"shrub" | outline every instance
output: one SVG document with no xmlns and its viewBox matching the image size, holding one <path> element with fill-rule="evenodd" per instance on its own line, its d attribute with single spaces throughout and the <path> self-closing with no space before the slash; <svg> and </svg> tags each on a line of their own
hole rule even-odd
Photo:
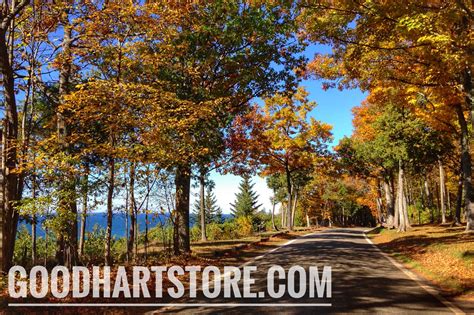
<svg viewBox="0 0 474 315">
<path fill-rule="evenodd" d="M 86 262 L 93 263 L 103 261 L 105 254 L 105 247 L 106 233 L 105 229 L 101 228 L 96 224 L 91 232 L 86 233 L 84 245 L 84 252 L 83 257 Z M 113 248 L 113 242 L 110 247 Z"/>
<path fill-rule="evenodd" d="M 191 242 L 195 242 L 201 240 L 201 230 L 199 226 L 197 225 L 195 225 L 190 228 L 190 238 Z"/>
<path fill-rule="evenodd" d="M 221 224 L 221 226 L 222 234 L 221 239 L 237 239 L 239 236 L 237 229 L 237 225 L 235 221 L 236 220 L 228 220 Z"/>
<path fill-rule="evenodd" d="M 253 221 L 251 217 L 247 216 L 240 216 L 242 217 L 238 217 L 234 220 L 237 226 L 237 233 L 239 237 L 247 237 L 252 235 L 254 230 Z"/>
<path fill-rule="evenodd" d="M 224 235 L 223 234 L 223 229 L 220 227 L 223 225 L 215 223 L 211 223 L 206 226 L 206 230 L 208 239 L 213 240 L 219 240 L 226 239 Z"/>
</svg>

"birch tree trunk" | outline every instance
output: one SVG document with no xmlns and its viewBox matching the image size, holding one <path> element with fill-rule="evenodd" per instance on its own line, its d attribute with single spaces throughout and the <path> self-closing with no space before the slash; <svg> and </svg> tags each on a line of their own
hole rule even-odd
<svg viewBox="0 0 474 315">
<path fill-rule="evenodd" d="M 446 203 L 445 198 L 446 194 L 445 183 L 445 174 L 442 162 L 440 159 L 438 162 L 439 163 L 440 183 L 440 197 L 441 217 L 441 223 L 444 224 L 446 223 Z"/>
<path fill-rule="evenodd" d="M 287 192 L 287 211 L 286 215 L 287 215 L 286 221 L 286 225 L 289 231 L 293 231 L 292 220 L 292 202 L 293 186 L 291 182 L 291 175 L 290 171 L 288 167 L 286 167 L 286 172 Z"/>
<path fill-rule="evenodd" d="M 394 201 L 393 194 L 393 190 L 388 179 L 385 179 L 383 183 L 385 194 L 386 203 L 387 211 L 387 226 L 392 229 L 395 225 Z"/>
<path fill-rule="evenodd" d="M 278 228 L 276 227 L 275 218 L 275 213 L 276 201 L 274 196 L 272 199 L 272 211 L 271 215 L 272 225 L 273 230 L 278 231 Z M 275 197 L 275 192 L 274 195 Z"/>
<path fill-rule="evenodd" d="M 294 221 L 296 212 L 298 196 L 298 192 L 297 189 L 294 189 L 294 193 L 293 204 L 291 214 L 291 225 L 293 228 L 294 224 Z"/>
<path fill-rule="evenodd" d="M 399 224 L 398 231 L 405 232 L 410 226 L 408 218 L 407 205 L 407 204 L 404 187 L 404 171 L 402 162 L 400 159 L 399 163 L 399 167 L 398 190 L 398 197 L 397 199 L 399 219 Z"/>
</svg>

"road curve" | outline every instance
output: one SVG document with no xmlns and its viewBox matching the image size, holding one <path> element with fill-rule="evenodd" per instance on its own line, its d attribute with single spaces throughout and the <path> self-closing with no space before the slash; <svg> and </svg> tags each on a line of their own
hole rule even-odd
<svg viewBox="0 0 474 315">
<path fill-rule="evenodd" d="M 266 255 L 262 258 L 249 264 L 258 267 L 258 272 L 255 276 L 256 282 L 252 289 L 255 293 L 266 289 L 266 270 L 273 265 L 279 265 L 288 270 L 292 265 L 311 266 L 332 266 L 332 297 L 323 299 L 309 298 L 294 299 L 286 295 L 279 299 L 264 298 L 254 299 L 229 299 L 219 298 L 210 300 L 203 297 L 178 301 L 184 303 L 219 303 L 228 305 L 216 307 L 170 307 L 153 310 L 148 314 L 169 313 L 201 313 L 206 314 L 229 313 L 233 314 L 246 313 L 272 314 L 276 313 L 299 314 L 359 312 L 370 313 L 404 313 L 423 314 L 453 313 L 453 309 L 449 308 L 394 265 L 376 248 L 368 242 L 364 235 L 362 228 L 340 228 L 327 230 L 304 236 Z M 331 306 L 308 307 L 256 306 L 237 306 L 230 303 L 268 303 L 279 304 L 308 303 L 330 303 Z"/>
</svg>

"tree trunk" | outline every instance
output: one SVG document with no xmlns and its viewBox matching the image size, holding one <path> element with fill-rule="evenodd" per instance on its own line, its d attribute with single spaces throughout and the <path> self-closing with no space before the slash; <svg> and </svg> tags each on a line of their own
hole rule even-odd
<svg viewBox="0 0 474 315">
<path fill-rule="evenodd" d="M 296 212 L 298 196 L 298 190 L 294 188 L 294 194 L 292 210 L 291 215 L 291 225 L 293 228 L 294 224 L 294 221 Z"/>
<path fill-rule="evenodd" d="M 387 225 L 390 229 L 394 227 L 394 222 L 395 216 L 394 209 L 394 205 L 393 190 L 390 184 L 390 180 L 389 179 L 385 179 L 383 183 L 385 194 L 386 203 L 387 211 Z"/>
<path fill-rule="evenodd" d="M 343 206 L 342 209 L 342 226 L 345 226 L 345 210 Z"/>
<path fill-rule="evenodd" d="M 109 178 L 108 183 L 107 206 L 107 225 L 106 232 L 105 255 L 105 265 L 109 266 L 112 264 L 111 251 L 110 253 L 111 247 L 112 228 L 113 210 L 113 197 L 115 181 L 115 160 L 111 157 L 109 160 Z"/>
<path fill-rule="evenodd" d="M 447 213 L 449 213 L 449 217 L 452 217 L 452 211 L 451 198 L 449 189 L 450 188 L 445 185 L 446 191 L 446 199 L 447 209 Z"/>
<path fill-rule="evenodd" d="M 428 176 L 429 175 L 425 174 L 424 186 L 427 203 L 427 206 L 430 212 L 430 223 L 434 223 L 434 211 L 433 206 L 434 206 L 433 202 L 433 198 L 430 189 L 428 180 Z"/>
<path fill-rule="evenodd" d="M 278 231 L 278 228 L 276 227 L 275 220 L 275 210 L 276 204 L 275 193 L 274 191 L 274 196 L 272 202 L 272 211 L 271 216 L 272 226 L 273 230 Z"/>
<path fill-rule="evenodd" d="M 149 191 L 150 189 L 148 179 L 147 180 L 147 184 L 148 194 L 146 197 L 146 203 L 145 208 L 146 206 L 145 213 L 145 228 L 144 247 L 144 253 L 145 261 L 146 263 L 148 251 L 148 220 L 149 202 Z"/>
<path fill-rule="evenodd" d="M 457 188 L 456 203 L 454 222 L 455 225 L 461 225 L 461 211 L 463 207 L 463 192 L 464 188 L 462 175 L 462 170 L 460 170 L 458 184 Z"/>
<path fill-rule="evenodd" d="M 79 250 L 79 257 L 82 257 L 84 252 L 85 235 L 86 227 L 86 223 L 88 208 L 88 171 L 86 171 L 86 173 L 84 177 L 84 183 L 82 195 L 82 212 L 80 229 Z"/>
<path fill-rule="evenodd" d="M 382 195 L 380 183 L 380 179 L 378 177 L 377 180 L 377 197 L 376 201 L 377 211 L 377 221 L 380 226 L 383 222 L 382 217 L 382 210 L 383 204 L 382 199 Z"/>
<path fill-rule="evenodd" d="M 439 163 L 440 183 L 440 197 L 441 217 L 441 223 L 444 224 L 446 223 L 446 203 L 445 198 L 446 194 L 445 185 L 445 175 L 442 162 L 440 159 L 438 162 Z"/>
<path fill-rule="evenodd" d="M 67 169 L 65 176 L 67 180 L 60 178 L 60 188 L 63 192 L 60 202 L 63 206 L 63 210 L 67 213 L 72 213 L 72 216 L 66 215 L 68 219 L 65 223 L 65 230 L 66 235 L 60 235 L 59 240 L 57 257 L 59 261 L 65 262 L 70 268 L 77 263 L 77 258 L 78 247 L 77 238 L 77 207 L 76 198 L 74 198 L 76 186 L 74 175 Z M 72 53 L 71 49 L 72 43 L 72 31 L 67 18 L 69 12 L 66 8 L 64 11 L 66 17 L 61 21 L 64 27 L 62 45 L 63 61 L 60 68 L 58 92 L 60 106 L 63 102 L 65 97 L 69 91 L 70 79 L 72 71 Z M 57 130 L 58 142 L 64 152 L 68 155 L 70 148 L 67 138 L 70 134 L 69 128 L 67 128 L 65 119 L 67 114 L 57 110 L 56 116 L 57 120 Z"/>
<path fill-rule="evenodd" d="M 404 187 L 404 172 L 403 165 L 401 160 L 399 160 L 399 167 L 398 190 L 398 194 L 397 202 L 398 206 L 399 222 L 399 226 L 398 231 L 405 232 L 410 226 L 408 218 L 407 205 L 407 204 Z"/>
<path fill-rule="evenodd" d="M 464 205 L 466 209 L 466 218 L 467 222 L 466 227 L 466 232 L 474 231 L 474 224 L 473 220 L 474 214 L 474 209 L 473 190 L 471 180 L 471 159 L 470 152 L 469 133 L 467 125 L 462 108 L 459 104 L 456 108 L 459 122 L 461 129 L 461 163 L 463 183 L 464 201 Z"/>
<path fill-rule="evenodd" d="M 4 188 L 4 202 L 3 233 L 4 237 L 3 252 L 3 260 L 2 267 L 5 272 L 11 267 L 16 236 L 18 217 L 18 213 L 13 205 L 19 200 L 18 187 L 18 172 L 16 172 L 17 166 L 17 148 L 16 143 L 18 135 L 18 118 L 14 87 L 14 78 L 13 69 L 9 59 L 9 55 L 5 29 L 0 29 L 0 71 L 2 76 L 3 94 L 3 102 L 5 107 L 3 135 L 4 139 L 3 146 Z"/>
<path fill-rule="evenodd" d="M 399 193 L 400 195 L 398 184 L 397 186 L 397 191 L 395 201 L 395 210 L 393 222 L 393 228 L 399 228 L 400 218 L 400 200 Z"/>
<path fill-rule="evenodd" d="M 291 174 L 287 166 L 286 168 L 286 172 L 287 192 L 287 202 L 286 225 L 289 231 L 293 231 L 292 220 L 292 196 L 293 190 L 292 192 Z"/>
<path fill-rule="evenodd" d="M 281 219 L 281 227 L 284 228 L 286 227 L 286 208 L 287 208 L 284 202 L 282 202 L 280 207 Z"/>
<path fill-rule="evenodd" d="M 136 201 L 134 191 L 135 175 L 135 171 L 136 165 L 132 162 L 130 169 L 130 175 L 129 190 L 130 200 L 129 204 L 130 208 L 130 226 L 128 242 L 127 247 L 127 254 L 130 260 L 134 261 L 135 257 L 134 256 L 134 248 L 135 240 L 137 235 L 136 230 L 136 220 L 137 222 L 136 213 Z"/>
<path fill-rule="evenodd" d="M 32 216 L 32 250 L 31 254 L 32 260 L 32 265 L 36 265 L 37 255 L 37 235 L 36 231 L 37 221 L 36 209 L 34 209 Z M 32 198 L 35 203 L 36 197 L 36 178 L 34 173 L 32 176 Z"/>
<path fill-rule="evenodd" d="M 472 176 L 471 158 L 470 151 L 470 135 L 463 115 L 461 106 L 458 107 L 458 118 L 461 128 L 462 141 L 461 150 L 462 154 L 465 192 L 466 216 L 466 232 L 474 233 L 474 193 L 471 180 Z M 463 74 L 463 87 L 465 95 L 465 101 L 470 114 L 471 128 L 474 128 L 474 86 L 473 82 L 472 69 L 470 64 L 468 64 Z"/>
<path fill-rule="evenodd" d="M 182 253 L 188 254 L 191 252 L 190 247 L 189 222 L 189 196 L 190 192 L 191 170 L 190 166 L 186 165 L 187 166 L 178 166 L 176 170 L 175 177 L 176 194 L 175 198 L 176 202 L 176 212 L 174 228 L 175 233 L 174 252 L 176 256 Z"/>
<path fill-rule="evenodd" d="M 206 230 L 206 219 L 205 198 L 205 172 L 202 168 L 199 178 L 200 184 L 200 216 L 201 236 L 201 240 L 203 241 L 207 241 Z"/>
</svg>

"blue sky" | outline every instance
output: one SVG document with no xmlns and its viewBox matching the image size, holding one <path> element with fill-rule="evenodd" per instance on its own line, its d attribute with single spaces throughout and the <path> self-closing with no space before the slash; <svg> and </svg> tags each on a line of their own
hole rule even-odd
<svg viewBox="0 0 474 315">
<path fill-rule="evenodd" d="M 366 94 L 357 89 L 340 91 L 336 89 L 322 90 L 322 81 L 312 80 L 306 80 L 301 83 L 310 94 L 309 99 L 317 103 L 316 108 L 312 111 L 311 116 L 321 121 L 328 123 L 333 126 L 333 131 L 334 140 L 332 145 L 336 145 L 342 137 L 349 136 L 352 132 L 352 114 L 351 109 L 355 106 L 359 105 L 366 96 Z M 224 213 L 229 213 L 230 209 L 229 203 L 234 201 L 238 188 L 240 177 L 229 175 L 222 175 L 214 173 L 210 176 L 216 183 L 214 192 L 215 192 L 219 205 Z M 268 212 L 271 208 L 270 198 L 272 194 L 266 185 L 265 180 L 258 176 L 254 176 L 253 181 L 257 192 L 259 196 L 259 201 Z M 313 45 L 307 48 L 305 54 L 308 58 L 312 58 L 315 53 L 327 53 L 331 51 L 327 46 Z M 194 190 L 191 198 L 194 203 L 196 190 Z"/>
</svg>

